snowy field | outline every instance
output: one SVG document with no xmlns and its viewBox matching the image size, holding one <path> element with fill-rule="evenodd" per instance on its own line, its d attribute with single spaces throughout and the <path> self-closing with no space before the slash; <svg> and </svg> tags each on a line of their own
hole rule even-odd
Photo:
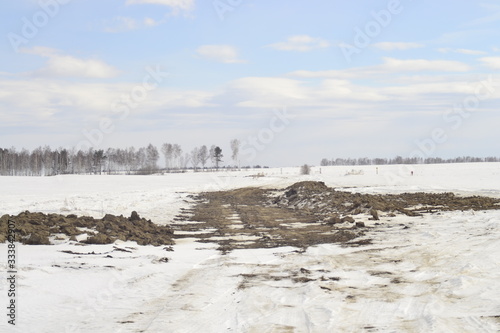
<svg viewBox="0 0 500 333">
<path fill-rule="evenodd" d="M 7 281 L 4 273 L 0 283 L 3 317 L 0 323 L 0 332 L 280 332 L 500 332 L 500 211 L 458 211 L 415 217 L 382 218 L 378 226 L 368 224 L 367 238 L 374 239 L 371 245 L 355 247 L 328 244 L 311 247 L 303 254 L 295 248 L 235 250 L 225 256 L 216 250 L 216 244 L 199 243 L 190 238 L 178 240 L 172 253 L 163 247 L 141 246 L 131 242 L 108 245 L 78 246 L 70 243 L 48 246 L 18 246 L 17 314 L 15 327 L 7 324 Z M 128 216 L 135 209 L 141 216 L 160 224 L 169 224 L 180 209 L 189 207 L 188 195 L 202 191 L 230 189 L 251 186 L 283 188 L 301 180 L 323 180 L 328 186 L 364 193 L 441 192 L 450 191 L 460 195 L 482 195 L 500 198 L 500 163 L 479 163 L 450 165 L 337 167 L 314 167 L 310 176 L 299 176 L 299 168 L 267 169 L 230 172 L 171 174 L 147 176 L 0 177 L 0 214 L 17 214 L 23 211 L 85 215 L 99 218 L 108 213 Z M 1 271 L 6 271 L 7 244 L 0 244 Z M 307 278 L 310 282 L 296 283 L 291 275 Z M 61 252 L 65 250 L 86 254 L 78 255 Z M 265 177 L 251 177 L 262 172 Z"/>
</svg>

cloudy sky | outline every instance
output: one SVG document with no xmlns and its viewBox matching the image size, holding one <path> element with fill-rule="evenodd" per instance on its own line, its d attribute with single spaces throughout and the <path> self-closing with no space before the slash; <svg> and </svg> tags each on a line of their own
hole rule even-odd
<svg viewBox="0 0 500 333">
<path fill-rule="evenodd" d="M 463 156 L 500 156 L 500 114 L 498 110 L 500 93 L 500 1 L 430 0 L 345 1 L 340 0 L 42 0 L 2 1 L 0 16 L 1 41 L 0 66 L 0 146 L 32 149 L 38 146 L 93 148 L 140 146 L 149 144 L 180 143 L 186 152 L 196 146 L 217 144 L 230 156 L 229 141 L 236 138 L 242 142 L 241 163 L 283 166 L 307 163 L 318 164 L 323 157 Z"/>
</svg>

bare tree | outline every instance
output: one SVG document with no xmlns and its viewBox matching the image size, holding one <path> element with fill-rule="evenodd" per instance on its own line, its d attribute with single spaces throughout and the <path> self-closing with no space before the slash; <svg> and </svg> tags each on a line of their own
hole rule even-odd
<svg viewBox="0 0 500 333">
<path fill-rule="evenodd" d="M 196 147 L 191 151 L 191 161 L 195 171 L 196 171 L 197 168 L 201 161 L 200 156 L 200 149 Z"/>
<path fill-rule="evenodd" d="M 69 153 L 67 149 L 63 148 L 59 148 L 58 155 L 59 159 L 59 163 L 58 173 L 63 174 L 69 173 L 68 172 L 69 162 Z"/>
<path fill-rule="evenodd" d="M 185 153 L 185 154 L 180 156 L 179 159 L 179 165 L 180 169 L 184 170 L 187 169 L 187 165 L 188 165 L 191 159 L 191 155 L 189 153 Z"/>
<path fill-rule="evenodd" d="M 136 159 L 138 167 L 138 171 L 146 169 L 146 160 L 147 162 L 146 153 L 146 148 L 142 147 L 141 147 L 137 150 L 136 155 Z"/>
<path fill-rule="evenodd" d="M 93 162 L 92 164 L 93 168 L 93 172 L 101 174 L 102 173 L 102 169 L 103 163 L 106 157 L 104 154 L 104 150 L 96 150 L 98 151 L 94 151 L 93 158 Z"/>
<path fill-rule="evenodd" d="M 203 168 L 205 168 L 207 162 L 210 157 L 209 152 L 207 146 L 203 145 L 199 150 L 199 159 L 201 163 Z"/>
<path fill-rule="evenodd" d="M 161 149 L 165 159 L 165 167 L 169 170 L 172 164 L 173 150 L 173 145 L 168 143 L 164 143 Z"/>
<path fill-rule="evenodd" d="M 301 167 L 300 171 L 301 175 L 309 175 L 311 171 L 311 167 L 309 165 L 305 164 Z"/>
<path fill-rule="evenodd" d="M 232 159 L 236 164 L 239 167 L 238 157 L 239 153 L 240 146 L 240 142 L 238 139 L 235 139 L 231 140 L 230 144 L 232 151 Z"/>
<path fill-rule="evenodd" d="M 42 165 L 42 152 L 43 152 L 41 147 L 39 147 L 32 151 L 30 161 L 31 167 L 33 171 L 33 175 L 40 176 L 42 175 L 43 166 Z"/>
<path fill-rule="evenodd" d="M 217 171 L 219 167 L 219 163 L 222 162 L 222 157 L 223 157 L 222 153 L 222 149 L 221 148 L 217 146 L 214 150 L 214 157 Z"/>
<path fill-rule="evenodd" d="M 45 146 L 43 149 L 43 155 L 42 159 L 43 167 L 43 174 L 46 175 L 52 175 L 52 152 L 50 147 L 49 146 Z"/>
<path fill-rule="evenodd" d="M 127 151 L 127 164 L 129 165 L 129 169 L 128 170 L 129 174 L 133 172 L 133 171 L 137 171 L 139 168 L 139 164 L 140 162 L 137 155 L 135 147 L 129 147 Z"/>
<path fill-rule="evenodd" d="M 177 163 L 177 167 L 181 167 L 182 162 L 181 164 L 180 158 L 182 154 L 182 149 L 180 145 L 176 144 L 174 144 L 172 150 L 173 148 L 173 156 Z"/>
<path fill-rule="evenodd" d="M 157 162 L 159 158 L 159 153 L 156 147 L 151 144 L 150 143 L 146 149 L 146 161 L 147 169 L 148 167 L 150 173 L 152 173 L 157 170 Z"/>
<path fill-rule="evenodd" d="M 17 171 L 18 169 L 18 174 L 24 176 L 28 176 L 30 171 L 30 167 L 29 169 L 30 163 L 30 153 L 27 149 L 23 148 L 17 155 L 18 164 Z"/>
<path fill-rule="evenodd" d="M 106 165 L 104 169 L 106 170 L 107 169 L 108 174 L 111 174 L 111 170 L 115 170 L 117 169 L 119 164 L 118 163 L 117 156 L 118 158 L 117 149 L 112 148 L 108 148 L 106 152 L 106 156 L 108 157 L 106 160 Z"/>
<path fill-rule="evenodd" d="M 213 145 L 210 147 L 209 154 L 212 165 L 212 167 L 216 164 L 215 151 L 216 147 L 217 146 Z"/>
</svg>

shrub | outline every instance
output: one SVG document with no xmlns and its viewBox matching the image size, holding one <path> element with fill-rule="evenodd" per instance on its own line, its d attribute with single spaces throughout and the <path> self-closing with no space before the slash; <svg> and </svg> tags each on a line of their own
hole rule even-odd
<svg viewBox="0 0 500 333">
<path fill-rule="evenodd" d="M 309 165 L 305 164 L 301 167 L 300 171 L 301 175 L 309 175 L 311 171 L 311 167 Z"/>
</svg>

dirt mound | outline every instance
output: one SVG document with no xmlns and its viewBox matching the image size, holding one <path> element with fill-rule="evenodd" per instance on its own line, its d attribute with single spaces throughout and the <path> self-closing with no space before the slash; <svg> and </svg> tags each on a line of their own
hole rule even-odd
<svg viewBox="0 0 500 333">
<path fill-rule="evenodd" d="M 305 181 L 297 183 L 282 190 L 272 190 L 256 188 L 244 188 L 235 190 L 203 193 L 195 198 L 196 204 L 193 209 L 183 209 L 172 226 L 176 231 L 175 238 L 196 237 L 203 242 L 217 242 L 223 252 L 245 248 L 266 248 L 284 246 L 293 246 L 301 248 L 323 243 L 347 243 L 354 246 L 371 243 L 366 239 L 352 241 L 358 237 L 364 235 L 365 222 L 369 220 L 376 221 L 397 215 L 418 216 L 439 211 L 500 209 L 500 200 L 484 197 L 460 197 L 450 193 L 405 193 L 397 195 L 373 195 L 338 191 L 327 186 L 322 182 Z"/>
<path fill-rule="evenodd" d="M 298 183 L 285 189 L 283 194 L 275 198 L 272 203 L 280 207 L 292 209 L 305 209 L 311 211 L 320 216 L 341 216 L 365 214 L 370 215 L 372 220 L 379 220 L 379 213 L 384 212 L 392 215 L 397 214 L 402 214 L 410 216 L 420 216 L 425 213 L 433 213 L 438 211 L 467 210 L 479 210 L 500 209 L 500 200 L 492 198 L 475 196 L 471 197 L 459 197 L 452 193 L 411 193 L 378 195 L 344 192 L 329 188 L 323 182 L 307 182 L 307 184 Z"/>
<path fill-rule="evenodd" d="M 328 186 L 323 182 L 311 181 L 304 181 L 296 183 L 295 184 L 287 188 L 288 191 L 300 191 L 317 192 L 321 192 L 329 190 Z"/>
<path fill-rule="evenodd" d="M 79 235 L 88 234 L 87 240 L 81 242 L 91 244 L 110 244 L 117 240 L 130 241 L 135 241 L 140 245 L 152 245 L 156 246 L 173 244 L 172 236 L 173 232 L 169 227 L 156 225 L 149 220 L 142 218 L 134 211 L 129 218 L 107 214 L 101 219 L 85 216 L 79 217 L 73 214 L 65 216 L 58 214 L 46 214 L 26 211 L 15 216 L 5 215 L 0 218 L 0 240 L 6 238 L 8 227 L 8 220 L 14 221 L 16 240 L 25 244 L 36 245 L 49 245 L 51 237 L 59 237 L 63 234 L 70 237 L 70 239 L 76 241 Z"/>
</svg>

